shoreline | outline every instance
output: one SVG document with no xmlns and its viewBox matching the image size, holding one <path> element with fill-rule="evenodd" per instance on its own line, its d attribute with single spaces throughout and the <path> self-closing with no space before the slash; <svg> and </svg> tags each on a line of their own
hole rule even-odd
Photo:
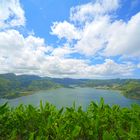
<svg viewBox="0 0 140 140">
<path fill-rule="evenodd" d="M 125 95 L 125 91 L 120 89 L 111 88 L 107 87 L 92 87 L 84 86 L 86 87 L 80 86 L 77 86 L 73 87 L 58 87 L 47 89 L 40 90 L 38 89 L 39 90 L 34 90 L 30 91 L 30 90 L 25 91 L 21 91 L 20 93 L 7 96 L 3 98 L 0 98 L 1 99 L 6 99 L 10 100 L 11 99 L 15 99 L 21 97 L 35 94 L 40 91 L 46 91 L 62 88 L 69 88 L 67 89 L 72 88 L 73 88 L 73 89 L 78 87 L 85 88 L 85 87 L 97 89 L 98 91 L 98 89 L 101 90 L 105 90 L 112 91 L 110 90 L 115 91 L 117 91 L 122 95 L 127 98 L 130 99 L 140 100 L 140 98 L 134 97 L 130 97 Z"/>
<path fill-rule="evenodd" d="M 138 97 L 130 97 L 126 95 L 125 96 L 125 91 L 120 89 L 109 88 L 99 87 L 94 87 L 97 89 L 112 90 L 115 91 L 119 91 L 121 95 L 122 95 L 127 98 L 130 99 L 140 100 L 140 98 Z"/>
</svg>

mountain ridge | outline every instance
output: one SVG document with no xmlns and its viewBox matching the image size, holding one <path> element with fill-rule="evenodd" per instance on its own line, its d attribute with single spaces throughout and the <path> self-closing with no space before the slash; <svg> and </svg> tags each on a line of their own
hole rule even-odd
<svg viewBox="0 0 140 140">
<path fill-rule="evenodd" d="M 119 79 L 121 78 L 113 79 L 82 79 L 64 78 L 60 78 L 42 77 L 34 75 L 17 75 L 13 73 L 7 73 L 5 74 L 0 74 L 0 98 L 14 98 L 27 95 L 32 94 L 36 91 L 41 90 L 46 90 L 58 88 L 62 87 L 69 88 L 73 88 L 77 86 L 83 87 L 87 87 L 105 89 L 121 90 L 124 95 L 129 98 L 136 98 L 140 99 L 140 79 Z"/>
</svg>

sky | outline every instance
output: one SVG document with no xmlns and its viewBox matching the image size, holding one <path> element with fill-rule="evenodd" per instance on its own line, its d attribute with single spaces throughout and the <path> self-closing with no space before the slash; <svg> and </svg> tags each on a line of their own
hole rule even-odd
<svg viewBox="0 0 140 140">
<path fill-rule="evenodd" d="M 140 0 L 0 0 L 0 73 L 14 73 L 18 75 L 23 74 L 30 74 L 42 76 L 63 78 L 67 77 L 72 78 L 106 79 L 119 78 L 140 78 Z"/>
</svg>

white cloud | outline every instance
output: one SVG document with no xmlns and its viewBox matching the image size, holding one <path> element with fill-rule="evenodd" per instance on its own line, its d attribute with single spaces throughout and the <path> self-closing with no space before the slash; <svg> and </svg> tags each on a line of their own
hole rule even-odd
<svg viewBox="0 0 140 140">
<path fill-rule="evenodd" d="M 108 16 L 102 16 L 99 18 L 95 20 L 94 20 L 88 24 L 87 24 L 83 27 L 83 31 L 81 33 L 81 37 L 75 45 L 75 49 L 77 49 L 79 53 L 81 53 L 88 56 L 94 56 L 98 53 L 99 55 L 110 56 L 116 56 L 120 55 L 123 57 L 139 57 L 140 55 L 140 38 L 139 40 L 140 34 L 140 27 L 139 29 L 140 21 L 140 12 L 135 15 L 127 22 L 120 20 L 111 21 L 110 17 Z"/>
<path fill-rule="evenodd" d="M 62 22 L 57 22 L 53 23 L 53 25 L 51 28 L 52 31 L 51 34 L 56 35 L 61 39 L 61 38 L 65 38 L 69 41 L 71 41 L 73 39 L 78 39 L 80 36 L 80 34 L 74 25 L 69 23 L 66 21 Z"/>
<path fill-rule="evenodd" d="M 114 19 L 112 19 L 112 14 L 108 14 L 111 12 L 116 10 L 120 5 L 120 1 L 118 0 L 97 0 L 97 1 L 82 5 L 74 7 L 71 10 L 71 15 L 70 19 L 78 22 L 76 23 L 64 21 L 65 22 L 55 22 L 53 26 L 51 27 L 52 31 L 52 34 L 56 35 L 59 39 L 64 38 L 69 42 L 69 41 L 73 39 L 77 40 L 74 45 L 74 49 L 79 53 L 88 56 L 92 56 L 92 57 L 96 55 L 102 56 L 116 56 L 121 55 L 123 59 L 123 57 L 137 57 L 140 55 L 140 51 L 139 47 L 140 41 L 139 37 L 140 35 L 140 27 L 139 29 L 140 21 L 140 12 L 135 15 L 128 20 L 127 22 L 122 20 Z M 76 25 L 79 23 L 84 21 L 86 23 L 79 26 Z"/>
<path fill-rule="evenodd" d="M 121 63 L 117 63 L 114 58 L 114 60 L 110 59 L 106 59 L 107 57 L 121 55 L 121 57 L 126 56 L 139 57 L 140 53 L 140 47 L 139 49 L 140 39 L 139 41 L 140 31 L 139 27 L 140 23 L 140 13 L 138 13 L 131 18 L 128 22 L 121 20 L 113 20 L 112 17 L 111 12 L 115 11 L 119 6 L 119 0 L 98 0 L 94 3 L 90 3 L 74 7 L 71 9 L 71 13 L 70 22 L 66 21 L 60 22 L 55 22 L 51 28 L 52 30 L 51 34 L 56 35 L 60 39 L 66 38 L 66 43 L 54 47 L 48 46 L 43 38 L 36 37 L 33 33 L 26 37 L 22 35 L 19 31 L 5 28 L 24 25 L 25 21 L 24 12 L 20 5 L 19 0 L 10 0 L 12 1 L 4 0 L 0 0 L 2 2 L 2 6 L 0 6 L 0 27 L 6 29 L 0 32 L 0 73 L 13 72 L 17 74 L 35 74 L 43 76 L 60 77 L 83 78 L 109 78 L 128 77 L 132 76 L 135 69 L 140 67 L 139 64 L 128 63 L 127 58 L 125 63 L 123 59 Z M 92 64 L 92 59 L 100 58 L 101 57 L 105 58 L 104 62 L 100 63 Z M 82 57 L 77 58 L 72 57 L 74 53 L 76 53 Z M 86 59 L 82 56 L 82 55 L 86 55 Z M 5 12 L 3 15 L 1 12 Z"/>
<path fill-rule="evenodd" d="M 53 49 L 53 50 L 51 54 L 53 56 L 63 57 L 61 58 L 65 57 L 69 57 L 70 55 L 71 54 L 75 52 L 76 51 L 67 44 L 66 44 L 62 47 L 63 46 Z"/>
<path fill-rule="evenodd" d="M 140 70 L 140 62 L 137 66 L 137 68 L 139 68 Z"/>
<path fill-rule="evenodd" d="M 46 64 L 42 65 L 43 66 L 42 69 L 43 73 L 45 73 L 50 76 L 60 77 L 64 77 L 81 78 L 107 78 L 115 77 L 113 78 L 120 77 L 124 77 L 131 76 L 134 69 L 134 66 L 129 64 L 120 64 L 116 63 L 112 60 L 109 59 L 105 60 L 105 62 L 101 64 L 97 64 L 93 65 L 88 64 L 87 62 L 83 60 L 73 59 L 61 59 L 58 57 L 48 57 L 47 60 Z"/>
<path fill-rule="evenodd" d="M 23 72 L 27 70 L 31 71 L 35 69 L 38 69 L 39 71 L 39 67 L 41 63 L 44 59 L 45 53 L 47 53 L 51 48 L 45 46 L 44 39 L 38 37 L 30 36 L 26 37 L 26 38 L 17 31 L 15 30 L 5 30 L 7 31 L 0 32 L 0 65 L 1 69 L 0 70 L 3 71 L 7 72 L 9 71 L 17 73 L 19 71 L 23 71 Z M 7 68 L 7 70 L 4 69 Z"/>
<path fill-rule="evenodd" d="M 111 12 L 116 10 L 120 5 L 120 1 L 118 0 L 97 0 L 97 1 L 82 5 L 71 8 L 71 14 L 70 19 L 79 23 L 84 21 L 85 23 L 78 27 L 73 23 L 65 21 L 63 22 L 56 22 L 52 27 L 52 34 L 57 35 L 60 39 L 65 37 L 68 41 L 76 38 L 77 42 L 74 46 L 78 53 L 84 54 L 84 55 L 88 56 L 101 55 L 101 54 L 105 56 L 114 56 L 121 55 L 124 57 L 129 56 L 133 57 L 137 57 L 140 55 L 140 51 L 139 47 L 140 41 L 139 37 L 140 35 L 140 27 L 139 29 L 140 21 L 140 13 L 138 13 L 132 17 L 131 18 L 128 22 L 121 20 L 112 20 L 112 15 L 108 14 Z"/>
<path fill-rule="evenodd" d="M 71 8 L 70 14 L 70 18 L 72 21 L 85 22 L 91 21 L 98 16 L 106 14 L 116 10 L 119 6 L 119 0 L 96 0 L 94 3 L 92 2 L 82 5 L 74 7 Z"/>
<path fill-rule="evenodd" d="M 133 64 L 125 63 L 119 64 L 110 59 L 106 59 L 104 63 L 102 64 L 98 64 L 94 66 L 93 67 L 92 65 L 90 70 L 95 72 L 94 73 L 101 76 L 106 76 L 107 74 L 107 77 L 115 77 L 124 76 L 128 76 L 132 75 L 132 73 L 134 70 L 135 66 Z"/>
<path fill-rule="evenodd" d="M 127 23 L 123 21 L 116 21 L 111 24 L 110 25 L 109 31 L 107 33 L 107 39 L 108 43 L 104 51 L 104 54 L 108 56 L 114 56 L 118 55 L 135 57 L 139 57 L 140 55 L 140 38 L 139 40 L 140 34 L 140 27 L 139 29 L 140 21 L 140 12 L 138 13 L 132 17 L 131 18 Z"/>
<path fill-rule="evenodd" d="M 20 4 L 19 0 L 0 0 L 0 27 L 1 29 L 6 28 L 8 28 L 18 26 L 24 26 L 25 24 L 24 10 L 22 8 Z"/>
<path fill-rule="evenodd" d="M 98 52 L 104 47 L 105 47 L 105 41 L 106 43 L 105 36 L 109 26 L 109 18 L 106 16 L 102 17 L 97 20 L 94 20 L 94 21 L 90 23 L 85 26 L 82 32 L 82 33 L 81 37 L 82 36 L 78 41 L 76 45 L 75 43 L 75 49 L 79 51 L 78 52 L 83 54 L 87 56 L 93 56 Z"/>
<path fill-rule="evenodd" d="M 67 58 L 62 58 L 55 56 L 50 57 L 52 56 L 48 57 L 47 56 L 46 63 L 45 61 L 43 66 L 42 64 L 42 69 L 43 73 L 48 73 L 46 74 L 54 77 L 73 77 L 77 78 L 78 76 L 82 77 L 81 72 L 84 71 L 84 70 L 87 65 L 84 60 L 73 59 Z"/>
<path fill-rule="evenodd" d="M 127 64 L 118 64 L 116 63 L 112 60 L 106 60 L 104 63 L 100 64 L 89 64 L 88 60 L 76 59 L 63 56 L 66 54 L 73 53 L 71 49 L 67 47 L 59 48 L 52 48 L 45 45 L 44 39 L 38 37 L 30 36 L 25 37 L 15 30 L 8 30 L 6 31 L 0 32 L 0 73 L 7 72 L 13 72 L 19 74 L 35 74 L 43 76 L 62 77 L 84 78 L 88 78 L 105 77 L 109 75 L 125 76 L 131 75 L 133 71 L 133 65 Z M 46 52 L 47 53 L 50 52 L 47 56 Z"/>
</svg>

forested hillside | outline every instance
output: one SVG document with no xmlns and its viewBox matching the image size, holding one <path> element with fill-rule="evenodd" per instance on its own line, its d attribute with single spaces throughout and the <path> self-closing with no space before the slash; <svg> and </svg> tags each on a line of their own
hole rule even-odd
<svg viewBox="0 0 140 140">
<path fill-rule="evenodd" d="M 131 81 L 127 83 L 121 87 L 122 90 L 124 95 L 129 98 L 140 99 L 140 82 L 135 81 Z"/>
<path fill-rule="evenodd" d="M 56 83 L 51 80 L 46 78 L 42 78 L 38 76 L 30 75 L 21 75 L 17 76 L 13 74 L 1 74 L 0 77 L 0 97 L 3 98 L 13 98 L 25 95 L 31 94 L 35 91 L 40 90 L 44 90 L 54 88 L 60 87 L 60 85 Z"/>
<path fill-rule="evenodd" d="M 49 89 L 62 87 L 69 88 L 73 88 L 77 86 L 84 87 L 91 87 L 95 88 L 106 89 L 111 90 L 109 89 L 117 90 L 121 90 L 123 95 L 124 95 L 129 98 L 131 98 L 140 99 L 140 79 L 107 79 L 101 80 L 103 79 L 79 79 L 63 78 L 59 78 L 41 77 L 33 75 L 17 75 L 10 73 L 8 74 L 0 74 L 0 98 L 13 98 L 34 93 L 34 91 L 43 90 L 47 90 Z"/>
</svg>

